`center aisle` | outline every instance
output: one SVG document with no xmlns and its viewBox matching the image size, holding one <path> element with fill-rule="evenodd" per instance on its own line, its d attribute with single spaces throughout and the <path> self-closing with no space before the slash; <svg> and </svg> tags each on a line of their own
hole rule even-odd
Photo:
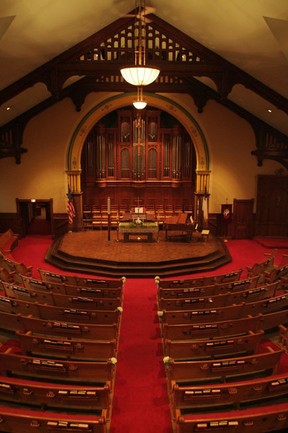
<svg viewBox="0 0 288 433">
<path fill-rule="evenodd" d="M 164 367 L 159 327 L 156 308 L 156 286 L 153 279 L 141 280 L 127 279 L 124 294 L 124 308 L 122 320 L 115 388 L 111 428 L 111 433 L 171 433 L 172 429 Z"/>
</svg>

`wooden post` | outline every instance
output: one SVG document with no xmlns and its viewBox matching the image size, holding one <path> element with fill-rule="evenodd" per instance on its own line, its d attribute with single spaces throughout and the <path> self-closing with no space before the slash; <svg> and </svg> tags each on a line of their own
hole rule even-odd
<svg viewBox="0 0 288 433">
<path fill-rule="evenodd" d="M 108 197 L 107 200 L 107 206 L 108 222 L 108 241 L 110 241 L 111 224 L 111 204 L 110 197 Z"/>
</svg>

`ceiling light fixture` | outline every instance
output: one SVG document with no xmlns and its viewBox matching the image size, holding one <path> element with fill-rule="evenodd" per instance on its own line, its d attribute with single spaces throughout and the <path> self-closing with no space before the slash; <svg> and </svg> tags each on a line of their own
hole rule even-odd
<svg viewBox="0 0 288 433">
<path fill-rule="evenodd" d="M 146 24 L 147 18 L 145 17 L 146 11 L 145 6 L 141 4 L 141 0 L 139 0 L 138 5 L 138 11 L 136 15 L 135 31 L 134 44 L 135 44 L 134 51 L 134 56 L 135 64 L 131 66 L 127 66 L 121 69 L 120 71 L 125 81 L 135 86 L 145 86 L 150 84 L 156 80 L 160 72 L 158 68 L 151 66 L 146 66 Z"/>
<path fill-rule="evenodd" d="M 141 86 L 138 86 L 137 89 L 137 100 L 133 102 L 133 106 L 137 109 L 140 110 L 145 108 L 147 104 L 148 103 L 143 100 L 143 90 Z"/>
</svg>

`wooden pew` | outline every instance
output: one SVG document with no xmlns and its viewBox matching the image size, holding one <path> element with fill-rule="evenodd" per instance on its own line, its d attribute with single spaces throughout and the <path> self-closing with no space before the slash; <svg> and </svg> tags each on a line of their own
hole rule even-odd
<svg viewBox="0 0 288 433">
<path fill-rule="evenodd" d="M 244 303 L 240 305 L 233 305 L 225 307 L 213 308 L 208 309 L 188 310 L 184 309 L 175 311 L 163 311 L 159 313 L 162 323 L 166 323 L 170 325 L 177 324 L 182 324 L 189 323 L 193 324 L 205 322 L 215 322 L 227 320 L 231 320 L 243 317 L 248 317 L 244 312 L 244 308 L 245 306 Z"/>
<path fill-rule="evenodd" d="M 161 326 L 162 336 L 163 339 L 172 340 L 202 339 L 209 338 L 224 337 L 247 334 L 250 331 L 256 332 L 257 330 L 262 329 L 264 316 L 253 316 L 255 317 L 244 318 L 232 320 L 215 322 L 206 322 L 195 324 L 176 324 L 172 325 L 165 323 Z"/>
<path fill-rule="evenodd" d="M 65 287 L 65 283 L 48 283 L 42 280 L 30 277 L 24 276 L 26 275 L 21 275 L 22 281 L 22 285 L 27 289 L 31 291 L 45 291 L 43 292 L 49 291 L 56 292 L 64 294 L 66 293 Z"/>
<path fill-rule="evenodd" d="M 273 403 L 273 401 L 287 398 L 288 394 L 288 372 L 282 374 L 278 374 L 268 377 L 254 379 L 238 382 L 229 383 L 209 384 L 187 386 L 179 384 L 173 381 L 171 384 L 171 400 L 174 413 L 178 409 L 193 409 L 194 412 L 200 409 L 202 411 L 206 409 L 210 412 L 215 408 L 219 409 L 227 408 L 232 409 L 233 407 L 239 409 L 242 407 L 249 407 L 249 405 L 262 404 L 266 402 Z"/>
<path fill-rule="evenodd" d="M 223 283 L 239 281 L 240 278 L 243 271 L 244 270 L 240 269 L 229 273 L 217 275 L 215 276 L 215 280 L 216 284 L 223 284 Z"/>
<path fill-rule="evenodd" d="M 18 262 L 10 258 L 4 256 L 0 258 L 0 266 L 6 269 L 10 272 L 16 272 L 17 276 L 21 274 L 27 276 L 31 276 L 32 274 L 33 266 L 27 266 L 22 262 Z"/>
<path fill-rule="evenodd" d="M 234 272 L 223 274 L 216 276 L 207 276 L 189 279 L 164 280 L 162 280 L 157 275 L 154 279 L 157 287 L 167 288 L 186 287 L 198 287 L 205 286 L 213 284 L 217 284 L 231 282 L 239 280 L 243 270 L 241 269 Z"/>
<path fill-rule="evenodd" d="M 49 283 L 64 283 L 68 285 L 73 285 L 71 286 L 77 285 L 82 287 L 107 288 L 115 288 L 123 286 L 127 278 L 123 277 L 119 280 L 109 280 L 111 279 L 104 280 L 89 278 L 81 277 L 74 275 L 67 275 L 55 273 L 38 268 L 38 271 L 42 280 Z"/>
<path fill-rule="evenodd" d="M 30 331 L 38 335 L 44 335 L 54 337 L 66 337 L 72 338 L 102 340 L 106 341 L 118 339 L 119 333 L 119 328 L 117 324 L 99 324 L 81 323 L 67 322 L 48 320 L 44 320 L 37 318 L 25 316 L 18 314 L 9 313 L 5 312 L 1 312 L 0 329 L 7 331 L 13 331 L 11 332 L 21 331 L 25 332 Z"/>
<path fill-rule="evenodd" d="M 162 286 L 158 287 L 157 293 L 157 297 L 163 299 L 170 298 L 192 298 L 200 296 L 211 296 L 223 294 L 240 291 L 241 292 L 258 287 L 257 286 L 258 278 L 257 276 L 252 278 L 247 279 L 243 279 L 238 281 L 220 284 L 212 284 L 203 286 L 189 287 L 163 288 Z"/>
<path fill-rule="evenodd" d="M 30 331 L 38 335 L 42 335 L 58 337 L 66 336 L 65 337 L 84 339 L 104 340 L 108 341 L 118 339 L 119 329 L 117 324 L 108 325 L 104 324 L 77 323 L 69 322 L 64 322 L 49 320 L 44 320 L 31 317 L 18 316 L 21 326 L 18 330 Z"/>
<path fill-rule="evenodd" d="M 122 309 L 118 307 L 115 311 L 105 310 L 88 310 L 72 309 L 30 302 L 17 299 L 12 299 L 5 296 L 0 296 L 0 312 L 4 312 L 18 314 L 26 316 L 32 316 L 36 318 L 40 318 L 46 320 L 62 321 L 86 323 L 87 322 L 93 324 L 120 324 Z"/>
<path fill-rule="evenodd" d="M 288 324 L 288 309 L 265 314 L 260 314 L 256 316 L 242 318 L 233 320 L 214 322 L 206 322 L 194 324 L 180 324 L 172 325 L 165 323 L 161 326 L 162 338 L 173 340 L 180 340 L 204 338 L 212 338 L 224 336 L 228 336 L 243 335 L 250 331 L 255 332 L 259 330 L 269 331 L 276 329 L 281 324 Z"/>
<path fill-rule="evenodd" d="M 76 285 L 77 283 L 77 276 L 75 275 L 67 275 L 59 273 L 52 272 L 39 268 L 37 268 L 38 272 L 39 272 L 40 278 L 43 282 L 50 283 L 63 283 L 67 284 Z"/>
<path fill-rule="evenodd" d="M 287 354 L 288 352 L 288 328 L 282 324 L 279 325 L 279 331 L 278 344 Z"/>
<path fill-rule="evenodd" d="M 0 289 L 3 290 L 4 290 L 3 286 L 3 282 L 12 283 L 16 282 L 15 281 L 15 270 L 14 272 L 10 272 L 6 269 L 2 267 L 0 267 Z"/>
<path fill-rule="evenodd" d="M 256 317 L 260 317 L 259 328 L 257 329 L 262 329 L 265 331 L 278 330 L 278 328 L 280 324 L 284 324 L 284 325 L 288 323 L 288 310 L 282 310 L 274 312 L 265 314 L 263 314 Z"/>
<path fill-rule="evenodd" d="M 14 233 L 11 229 L 7 229 L 6 231 L 0 234 L 0 249 L 5 255 L 5 253 L 9 253 L 16 247 L 18 243 L 19 235 Z"/>
<path fill-rule="evenodd" d="M 287 431 L 288 425 L 288 410 L 286 403 L 281 404 L 261 407 L 239 411 L 232 411 L 223 413 L 223 412 L 218 413 L 202 414 L 189 413 L 178 410 L 176 412 L 175 433 L 189 433 L 196 432 L 209 433 L 213 432 L 230 433 L 244 433 L 242 432 L 265 433 L 275 431 L 279 431 L 283 432 Z"/>
<path fill-rule="evenodd" d="M 85 296 L 101 298 L 121 298 L 123 295 L 123 290 L 122 286 L 114 287 L 83 287 L 76 285 L 68 285 L 64 283 L 47 282 L 33 278 L 21 275 L 23 284 L 28 290 L 43 291 L 48 291 L 65 295 L 80 296 Z"/>
<path fill-rule="evenodd" d="M 121 299 L 123 295 L 123 290 L 121 286 L 120 287 L 112 288 L 105 288 L 85 287 L 64 285 L 65 290 L 65 294 L 71 296 L 85 296 L 99 298 L 117 298 Z"/>
<path fill-rule="evenodd" d="M 288 303 L 288 294 L 274 297 L 250 303 L 244 303 L 236 305 L 232 305 L 225 307 L 219 307 L 207 309 L 188 309 L 189 303 L 185 303 L 183 310 L 165 311 L 158 312 L 158 315 L 163 323 L 174 324 L 195 323 L 199 323 L 207 321 L 222 321 L 231 319 L 235 319 L 243 317 L 255 316 L 261 314 L 265 314 L 287 309 Z"/>
<path fill-rule="evenodd" d="M 25 355 L 15 354 L 10 353 L 9 349 L 5 352 L 0 352 L 0 368 L 3 374 L 7 376 L 13 376 L 23 378 L 27 378 L 39 380 L 57 381 L 84 384 L 103 384 L 108 381 L 113 382 L 115 373 L 115 364 L 113 358 L 105 361 L 73 361 L 44 358 L 38 358 Z"/>
<path fill-rule="evenodd" d="M 124 276 L 119 279 L 114 280 L 112 279 L 106 279 L 104 280 L 77 276 L 77 280 L 76 281 L 77 285 L 82 287 L 99 288 L 107 288 L 105 289 L 111 288 L 124 287 L 126 281 L 126 277 Z"/>
<path fill-rule="evenodd" d="M 20 408 L 13 408 L 1 406 L 0 409 L 0 432 L 11 433 L 26 433 L 34 431 L 38 433 L 108 433 L 109 430 L 107 426 L 106 415 L 106 411 L 102 410 L 99 414 L 95 413 L 92 415 L 85 415 L 68 413 L 55 413 L 51 412 L 47 413 L 39 411 Z"/>
<path fill-rule="evenodd" d="M 115 310 L 89 310 L 70 308 L 60 307 L 41 304 L 36 304 L 39 312 L 39 316 L 34 316 L 45 320 L 49 320 L 71 322 L 77 323 L 78 322 L 82 323 L 99 324 L 115 325 L 120 326 L 120 324 L 122 309 L 123 308 L 119 307 Z"/>
<path fill-rule="evenodd" d="M 36 303 L 19 300 L 12 299 L 5 296 L 0 296 L 0 312 L 5 312 L 14 314 L 27 315 L 31 315 L 35 317 L 39 317 L 39 311 L 38 306 Z"/>
<path fill-rule="evenodd" d="M 18 330 L 24 331 L 26 330 L 23 323 L 22 318 L 22 317 L 24 317 L 17 314 L 2 312 L 1 311 L 0 329 L 4 331 L 10 331 L 14 333 Z"/>
<path fill-rule="evenodd" d="M 40 291 L 30 290 L 24 287 L 8 283 L 3 282 L 5 295 L 10 298 L 23 300 L 62 307 L 93 310 L 116 310 L 117 308 L 122 306 L 123 298 L 100 298 L 84 296 L 71 296 L 58 293 L 54 293 L 50 291 Z"/>
<path fill-rule="evenodd" d="M 50 292 L 41 292 L 30 290 L 24 287 L 18 285 L 7 283 L 4 282 L 3 284 L 5 295 L 9 298 L 17 300 L 22 300 L 30 302 L 46 303 L 50 305 L 55 305 L 54 299 L 52 293 Z"/>
<path fill-rule="evenodd" d="M 0 376 L 0 401 L 22 405 L 29 406 L 52 409 L 61 409 L 83 411 L 94 411 L 106 409 L 109 416 L 110 411 L 112 386 L 111 382 L 107 382 L 101 386 L 87 386 L 63 384 L 55 384 L 51 382 L 40 382 L 24 380 L 5 376 Z"/>
<path fill-rule="evenodd" d="M 52 297 L 54 302 L 54 305 L 62 307 L 81 309 L 92 310 L 115 310 L 119 307 L 121 307 L 123 302 L 122 298 L 96 298 L 89 296 L 72 296 L 52 293 Z"/>
<path fill-rule="evenodd" d="M 251 266 L 247 266 L 246 269 L 247 273 L 247 277 L 260 276 L 261 274 L 263 278 L 264 276 L 264 272 L 272 269 L 274 266 L 275 253 L 269 254 L 269 257 L 265 260 L 261 262 L 257 262 L 255 263 Z"/>
<path fill-rule="evenodd" d="M 171 340 L 163 339 L 163 348 L 164 356 L 167 356 L 175 360 L 210 359 L 215 359 L 220 357 L 237 356 L 242 356 L 252 354 L 258 351 L 259 344 L 264 332 L 260 331 L 254 332 L 251 331 L 244 335 L 232 337 L 210 339 L 186 340 Z"/>
<path fill-rule="evenodd" d="M 205 382 L 218 381 L 223 382 L 239 380 L 249 377 L 263 375 L 270 375 L 276 373 L 280 359 L 284 351 L 280 349 L 275 351 L 269 347 L 266 353 L 259 353 L 241 357 L 226 358 L 191 361 L 176 361 L 168 357 L 164 359 L 168 383 L 172 381 L 179 383 L 193 384 L 199 382 Z"/>
<path fill-rule="evenodd" d="M 265 281 L 268 283 L 275 282 L 273 281 L 281 280 L 281 278 L 288 276 L 288 263 L 282 266 L 276 267 L 272 270 L 270 272 L 266 271 L 265 274 Z"/>
<path fill-rule="evenodd" d="M 25 332 L 17 331 L 17 338 L 19 341 L 22 352 L 30 356 L 40 356 L 60 359 L 77 360 L 85 360 L 102 361 L 107 360 L 110 358 L 116 357 L 117 353 L 117 340 L 104 341 L 102 340 L 97 341 L 95 340 L 74 339 L 50 337 L 33 334 L 31 331 Z"/>
<path fill-rule="evenodd" d="M 194 297 L 192 293 L 188 293 L 186 297 L 184 293 L 179 296 L 173 293 L 171 297 L 166 296 L 162 297 L 161 295 L 157 297 L 159 309 L 168 310 L 176 310 L 181 309 L 183 304 L 193 305 L 193 309 L 200 308 L 212 307 L 217 307 L 245 302 L 250 302 L 268 298 L 276 295 L 276 293 L 281 286 L 280 282 L 274 282 L 274 283 L 261 286 L 238 292 L 228 291 L 225 293 L 214 295 L 203 295 Z"/>
</svg>

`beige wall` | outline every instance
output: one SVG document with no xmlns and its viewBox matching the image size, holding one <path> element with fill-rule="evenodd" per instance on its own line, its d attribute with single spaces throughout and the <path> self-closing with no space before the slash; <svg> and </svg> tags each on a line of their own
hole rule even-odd
<svg viewBox="0 0 288 433">
<path fill-rule="evenodd" d="M 102 93 L 88 95 L 80 113 L 76 111 L 71 99 L 66 99 L 53 106 L 31 120 L 25 128 L 23 147 L 29 151 L 21 156 L 21 164 L 17 165 L 14 158 L 8 158 L 0 159 L 0 212 L 16 212 L 16 198 L 25 199 L 53 199 L 53 209 L 55 213 L 66 212 L 67 180 L 66 176 L 67 162 L 67 151 L 70 141 L 77 126 L 85 115 L 98 103 L 111 95 Z M 220 212 L 222 203 L 232 203 L 233 199 L 256 198 L 256 174 L 273 174 L 282 165 L 265 159 L 263 166 L 258 168 L 256 158 L 251 155 L 251 151 L 255 149 L 255 137 L 252 129 L 247 122 L 213 101 L 209 101 L 202 114 L 198 114 L 192 98 L 187 95 L 168 95 L 169 99 L 173 100 L 184 107 L 193 117 L 200 127 L 205 137 L 208 147 L 211 174 L 210 181 L 210 212 Z"/>
</svg>

